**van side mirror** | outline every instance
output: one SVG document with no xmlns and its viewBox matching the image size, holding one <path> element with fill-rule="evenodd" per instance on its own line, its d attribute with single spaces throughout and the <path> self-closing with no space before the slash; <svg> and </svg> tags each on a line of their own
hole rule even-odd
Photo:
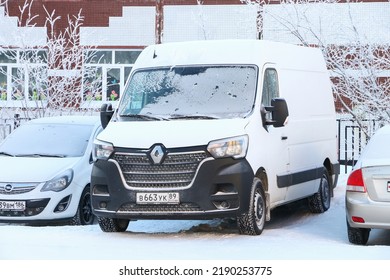
<svg viewBox="0 0 390 280">
<path fill-rule="evenodd" d="M 112 104 L 106 104 L 106 103 L 102 105 L 100 111 L 100 118 L 101 124 L 103 128 L 103 129 L 107 126 L 113 115 L 114 111 L 112 107 Z"/>
<path fill-rule="evenodd" d="M 265 123 L 267 125 L 272 125 L 275 127 L 282 127 L 284 126 L 289 115 L 288 110 L 287 104 L 285 100 L 286 99 L 279 98 L 275 98 L 271 100 L 271 106 L 265 107 L 265 111 L 271 112 L 272 119 L 270 120 L 266 120 Z"/>
</svg>

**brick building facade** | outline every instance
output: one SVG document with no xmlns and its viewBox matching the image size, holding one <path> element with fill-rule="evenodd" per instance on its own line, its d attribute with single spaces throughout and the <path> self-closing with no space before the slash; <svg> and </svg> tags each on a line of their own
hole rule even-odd
<svg viewBox="0 0 390 280">
<path fill-rule="evenodd" d="M 22 16 L 20 9 L 26 0 L 3 0 L 0 9 L 0 46 L 11 46 L 16 49 L 21 47 L 16 34 L 23 34 L 24 42 L 29 44 L 33 48 L 45 41 L 50 31 L 46 26 L 47 14 L 54 12 L 58 18 L 53 32 L 58 33 L 70 25 L 68 19 L 80 12 L 83 17 L 83 23 L 79 31 L 81 45 L 97 47 L 97 59 L 86 62 L 86 67 L 95 67 L 101 82 L 101 94 L 99 98 L 95 98 L 85 106 L 99 107 L 102 102 L 109 100 L 115 102 L 121 93 L 132 66 L 139 52 L 149 44 L 188 40 L 227 39 L 225 38 L 254 39 L 260 38 L 295 43 L 301 43 L 287 31 L 282 28 L 280 22 L 275 22 L 275 18 L 263 13 L 264 7 L 246 4 L 239 0 L 115 0 L 108 1 L 100 0 L 34 0 Z M 371 40 L 390 41 L 390 15 L 390 3 L 386 0 L 373 1 L 367 0 L 353 11 L 358 29 Z M 10 61 L 0 54 L 0 67 L 11 75 L 0 74 L 0 88 L 2 95 L 0 102 L 4 106 L 16 107 L 22 105 L 14 95 L 13 82 L 10 77 L 18 66 L 16 61 Z M 331 9 L 329 22 L 342 23 L 348 10 L 345 3 L 339 3 L 337 9 Z M 340 34 L 334 34 L 334 24 L 329 28 L 323 28 L 335 44 L 343 44 Z M 32 101 L 33 95 L 26 90 L 22 99 Z M 270 12 L 277 11 L 279 5 L 265 5 Z M 28 13 L 35 15 L 30 22 L 27 21 Z M 262 25 L 259 27 L 259 15 L 262 15 Z M 315 44 L 308 35 L 308 44 Z M 275 4 L 280 2 L 271 0 L 269 4 Z M 26 82 L 23 88 L 28 88 L 30 83 Z M 26 25 L 30 26 L 29 31 L 23 29 Z M 83 98 L 88 99 L 84 91 Z M 371 38 L 372 33 L 377 35 Z"/>
</svg>

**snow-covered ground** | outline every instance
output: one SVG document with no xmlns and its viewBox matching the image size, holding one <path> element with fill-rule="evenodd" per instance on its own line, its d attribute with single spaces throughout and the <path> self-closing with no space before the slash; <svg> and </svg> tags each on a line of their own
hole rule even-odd
<svg viewBox="0 0 390 280">
<path fill-rule="evenodd" d="M 347 238 L 344 206 L 345 174 L 340 179 L 333 198 L 331 208 L 323 214 L 313 214 L 309 213 L 304 203 L 296 203 L 276 209 L 271 213 L 272 217 L 261 236 L 244 236 L 237 234 L 236 225 L 228 221 L 157 221 L 141 221 L 131 222 L 126 232 L 122 233 L 103 233 L 98 225 L 86 226 L 33 226 L 0 224 L 0 259 L 5 260 L 188 260 L 301 260 L 309 259 L 314 260 L 343 260 L 390 259 L 390 231 L 380 230 L 372 230 L 367 246 L 356 246 L 349 243 Z"/>
<path fill-rule="evenodd" d="M 315 215 L 309 213 L 304 203 L 296 203 L 276 209 L 272 212 L 272 218 L 260 236 L 248 236 L 238 235 L 235 224 L 224 221 L 143 221 L 131 222 L 127 231 L 123 233 L 103 233 L 98 225 L 86 226 L 33 226 L 0 224 L 0 274 L 2 279 L 76 279 L 122 279 L 127 276 L 132 279 L 198 279 L 257 279 L 266 275 L 230 275 L 222 271 L 237 272 L 236 267 L 248 267 L 269 266 L 272 271 L 271 279 L 313 279 L 314 274 L 319 279 L 339 278 L 354 279 L 381 278 L 387 271 L 390 260 L 390 231 L 380 230 L 373 230 L 367 246 L 358 246 L 350 244 L 347 237 L 345 220 L 344 197 L 346 175 L 342 175 L 330 208 L 326 213 Z M 202 274 L 195 276 L 145 274 L 145 268 L 162 268 L 164 273 L 177 269 L 182 273 L 186 268 L 202 269 Z M 139 274 L 121 274 L 124 268 L 131 268 L 133 273 L 136 269 Z"/>
</svg>

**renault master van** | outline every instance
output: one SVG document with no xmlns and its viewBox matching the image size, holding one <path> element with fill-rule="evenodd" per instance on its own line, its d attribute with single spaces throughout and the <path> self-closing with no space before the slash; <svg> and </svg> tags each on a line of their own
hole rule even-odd
<svg viewBox="0 0 390 280">
<path fill-rule="evenodd" d="M 329 76 L 322 54 L 318 49 L 258 40 L 221 40 L 172 43 L 150 46 L 144 49 L 135 63 L 117 108 L 113 108 L 111 104 L 104 104 L 101 109 L 101 119 L 104 129 L 95 142 L 94 155 L 95 159 L 91 181 L 92 207 L 102 230 L 106 232 L 126 231 L 130 220 L 151 219 L 199 219 L 236 218 L 239 234 L 261 235 L 266 221 L 270 221 L 272 208 L 297 200 L 307 199 L 310 212 L 321 213 L 328 210 L 339 173 L 339 165 L 337 161 L 337 135 L 334 104 Z"/>
</svg>

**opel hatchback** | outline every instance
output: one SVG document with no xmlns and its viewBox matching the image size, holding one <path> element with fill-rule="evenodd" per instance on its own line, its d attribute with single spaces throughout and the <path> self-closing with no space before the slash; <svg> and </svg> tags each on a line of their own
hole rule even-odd
<svg viewBox="0 0 390 280">
<path fill-rule="evenodd" d="M 91 149 L 93 140 L 101 129 L 99 117 L 73 116 L 62 116 L 36 119 L 22 125 L 11 133 L 0 145 L 0 222 L 28 222 L 68 220 L 73 224 L 84 225 L 92 224 L 94 219 L 91 209 L 90 196 L 90 176 L 92 165 Z"/>
<path fill-rule="evenodd" d="M 390 139 L 390 126 L 385 126 L 377 131 L 365 148 L 349 176 L 347 181 L 346 192 L 346 211 L 348 238 L 351 243 L 363 245 L 367 243 L 371 229 L 390 229 L 390 151 L 389 147 Z"/>
</svg>

